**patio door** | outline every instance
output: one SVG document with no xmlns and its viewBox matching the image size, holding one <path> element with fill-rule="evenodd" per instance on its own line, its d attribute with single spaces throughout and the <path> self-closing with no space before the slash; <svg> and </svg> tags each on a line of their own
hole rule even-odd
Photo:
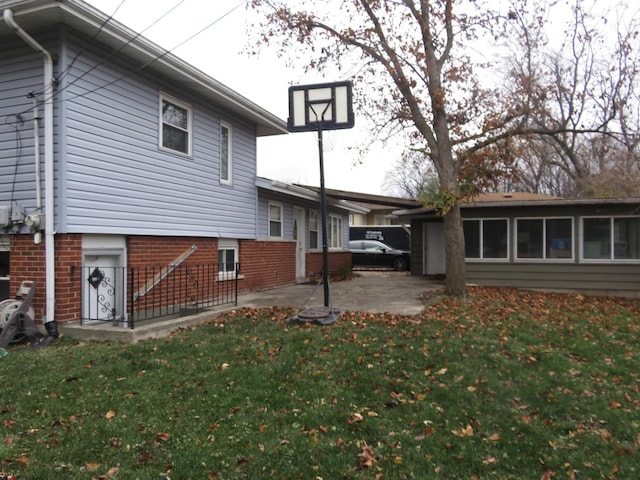
<svg viewBox="0 0 640 480">
<path fill-rule="evenodd" d="M 293 232 L 293 236 L 296 243 L 296 279 L 304 279 L 306 274 L 305 247 L 305 233 L 306 229 L 305 214 L 305 210 L 300 207 L 294 207 Z"/>
</svg>

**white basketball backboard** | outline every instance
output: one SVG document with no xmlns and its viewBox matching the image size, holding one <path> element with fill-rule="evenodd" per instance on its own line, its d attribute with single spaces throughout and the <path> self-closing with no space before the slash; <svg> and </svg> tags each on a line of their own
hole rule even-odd
<svg viewBox="0 0 640 480">
<path fill-rule="evenodd" d="M 295 132 L 325 130 L 345 129 L 354 127 L 354 118 L 352 104 L 352 85 L 350 81 L 289 87 L 289 108 L 288 131 Z"/>
</svg>

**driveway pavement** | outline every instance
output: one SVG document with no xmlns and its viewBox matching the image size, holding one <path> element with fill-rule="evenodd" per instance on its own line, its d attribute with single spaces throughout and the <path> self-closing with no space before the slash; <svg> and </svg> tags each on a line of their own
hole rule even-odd
<svg viewBox="0 0 640 480">
<path fill-rule="evenodd" d="M 414 277 L 405 272 L 383 271 L 364 271 L 357 272 L 359 276 L 354 279 L 330 283 L 330 306 L 341 310 L 380 313 L 385 312 L 406 315 L 420 314 L 425 306 L 423 295 L 436 290 L 443 284 L 420 277 Z M 240 295 L 238 299 L 238 307 L 260 307 L 273 306 L 299 308 L 324 306 L 324 290 L 322 285 L 299 284 Z"/>
<path fill-rule="evenodd" d="M 413 277 L 404 272 L 382 271 L 372 272 L 358 272 L 359 276 L 354 279 L 330 283 L 330 306 L 338 310 L 413 315 L 421 313 L 425 306 L 424 295 L 439 289 L 442 284 L 419 277 Z M 133 343 L 146 339 L 163 337 L 180 327 L 186 327 L 201 323 L 215 315 L 214 310 L 207 310 L 195 315 L 151 322 L 139 325 L 132 329 L 115 327 L 110 323 L 99 325 L 83 326 L 75 322 L 63 325 L 61 329 L 64 335 L 80 339 L 111 340 Z M 238 308 L 249 307 L 254 308 L 275 306 L 299 309 L 325 306 L 323 285 L 300 284 L 238 295 Z M 218 313 L 229 310 L 229 305 L 219 308 Z"/>
</svg>

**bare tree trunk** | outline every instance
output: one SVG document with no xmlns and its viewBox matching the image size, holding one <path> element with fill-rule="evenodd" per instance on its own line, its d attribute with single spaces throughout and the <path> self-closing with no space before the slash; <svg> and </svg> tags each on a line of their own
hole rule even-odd
<svg viewBox="0 0 640 480">
<path fill-rule="evenodd" d="M 446 276 L 445 285 L 447 294 L 453 296 L 466 296 L 466 274 L 464 237 L 460 207 L 456 205 L 443 217 L 444 221 L 444 229 L 446 264 Z"/>
</svg>

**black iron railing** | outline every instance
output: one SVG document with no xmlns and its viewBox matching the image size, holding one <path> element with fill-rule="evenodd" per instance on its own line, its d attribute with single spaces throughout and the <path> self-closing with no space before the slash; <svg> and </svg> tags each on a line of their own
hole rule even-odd
<svg viewBox="0 0 640 480">
<path fill-rule="evenodd" d="M 220 271 L 217 264 L 183 264 L 177 266 L 131 267 L 90 266 L 81 268 L 82 287 L 82 306 L 81 325 L 111 323 L 115 326 L 134 328 L 138 322 L 183 316 L 197 313 L 208 308 L 230 304 L 237 305 L 238 290 L 239 264 L 235 265 L 235 271 Z"/>
</svg>

